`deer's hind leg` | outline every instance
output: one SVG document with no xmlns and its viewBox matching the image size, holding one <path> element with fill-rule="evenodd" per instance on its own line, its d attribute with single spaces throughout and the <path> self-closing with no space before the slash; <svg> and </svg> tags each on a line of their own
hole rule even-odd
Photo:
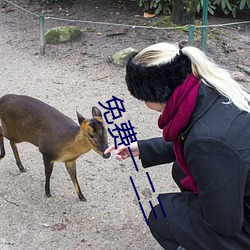
<svg viewBox="0 0 250 250">
<path fill-rule="evenodd" d="M 68 172 L 70 176 L 72 181 L 73 181 L 74 186 L 80 200 L 82 201 L 86 201 L 86 199 L 82 193 L 77 179 L 76 172 L 76 162 L 74 161 L 68 161 L 70 162 L 65 162 L 65 165 Z"/>
<path fill-rule="evenodd" d="M 2 128 L 0 125 L 0 148 L 1 152 L 0 155 L 0 159 L 2 159 L 5 155 L 4 141 Z"/>
<path fill-rule="evenodd" d="M 20 159 L 16 144 L 15 142 L 10 140 L 10 144 L 13 151 L 15 157 L 16 163 L 18 167 L 21 172 L 25 172 L 26 171 L 23 166 Z"/>
</svg>

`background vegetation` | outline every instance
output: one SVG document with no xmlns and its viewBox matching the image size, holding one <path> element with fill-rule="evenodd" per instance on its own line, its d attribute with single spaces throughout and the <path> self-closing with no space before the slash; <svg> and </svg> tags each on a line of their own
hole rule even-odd
<svg viewBox="0 0 250 250">
<path fill-rule="evenodd" d="M 208 10 L 211 15 L 215 15 L 216 11 L 221 11 L 225 14 L 229 14 L 235 18 L 237 16 L 237 12 L 246 9 L 250 9 L 250 0 L 208 0 Z M 172 11 L 173 0 L 130 0 L 132 1 L 136 1 L 139 7 L 143 8 L 145 11 L 153 13 L 157 15 L 159 14 L 170 15 L 171 15 Z M 196 7 L 196 11 L 197 13 L 201 13 L 203 4 L 203 0 L 199 0 Z M 37 0 L 42 4 L 50 4 L 58 2 L 60 2 L 60 0 Z M 196 0 L 183 0 L 183 3 L 193 2 Z"/>
<path fill-rule="evenodd" d="M 241 11 L 245 9 L 246 8 L 250 9 L 250 0 L 208 0 L 208 10 L 210 14 L 214 15 L 217 10 L 221 11 L 225 14 L 230 14 L 234 17 L 236 17 L 237 11 Z M 162 13 L 167 15 L 171 15 L 172 5 L 172 4 L 174 0 L 135 0 L 133 1 L 137 1 L 138 5 L 143 8 L 147 11 L 152 11 L 156 14 Z M 198 14 L 199 13 L 200 13 L 202 9 L 203 4 L 203 0 L 199 0 L 196 9 Z M 192 0 L 186 0 L 184 1 L 190 2 L 194 1 Z"/>
</svg>

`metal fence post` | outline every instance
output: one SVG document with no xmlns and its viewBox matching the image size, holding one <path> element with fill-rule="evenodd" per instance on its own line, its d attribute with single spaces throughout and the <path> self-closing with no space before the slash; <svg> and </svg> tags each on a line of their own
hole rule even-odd
<svg viewBox="0 0 250 250">
<path fill-rule="evenodd" d="M 45 32 L 45 23 L 44 12 L 42 11 L 39 16 L 40 32 L 40 54 L 43 55 L 45 54 L 45 40 L 44 36 Z"/>
<path fill-rule="evenodd" d="M 203 5 L 202 22 L 202 51 L 206 52 L 206 33 L 207 29 L 206 25 L 207 27 L 208 11 L 208 0 L 203 0 Z"/>
<path fill-rule="evenodd" d="M 188 42 L 189 46 L 193 46 L 194 44 L 194 34 L 195 26 L 194 25 L 190 25 L 189 27 L 189 31 Z"/>
</svg>

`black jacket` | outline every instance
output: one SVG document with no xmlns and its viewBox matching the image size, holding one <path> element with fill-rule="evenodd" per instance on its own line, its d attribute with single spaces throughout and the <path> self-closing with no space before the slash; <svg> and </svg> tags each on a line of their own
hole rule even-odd
<svg viewBox="0 0 250 250">
<path fill-rule="evenodd" d="M 193 200 L 198 204 L 198 208 L 203 220 L 204 225 L 197 225 L 196 230 L 200 233 L 206 233 L 212 237 L 218 235 L 220 240 L 236 237 L 233 244 L 225 245 L 229 247 L 213 249 L 250 249 L 250 175 L 249 171 L 250 163 L 250 114 L 241 111 L 232 104 L 224 104 L 227 100 L 211 88 L 202 84 L 199 90 L 196 106 L 189 123 L 187 127 L 179 137 L 183 142 L 183 148 L 185 157 L 192 174 L 198 186 L 199 192 L 198 197 L 192 193 L 186 195 L 186 200 L 189 204 L 187 209 L 191 219 L 195 224 L 195 220 L 197 213 L 192 204 Z M 175 161 L 175 157 L 172 144 L 164 141 L 162 137 L 157 139 L 146 140 L 138 142 L 140 154 L 140 158 L 143 166 L 147 167 Z M 241 239 L 242 234 L 246 234 L 247 238 Z M 212 245 L 217 247 L 219 243 Z M 212 249 L 209 247 L 203 249 Z"/>
</svg>

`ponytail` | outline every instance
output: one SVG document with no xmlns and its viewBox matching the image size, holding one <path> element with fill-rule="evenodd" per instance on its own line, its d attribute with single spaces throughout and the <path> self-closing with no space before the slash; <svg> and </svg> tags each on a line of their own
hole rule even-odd
<svg viewBox="0 0 250 250">
<path fill-rule="evenodd" d="M 237 82 L 232 78 L 228 71 L 224 69 L 217 65 L 210 59 L 200 50 L 194 47 L 188 46 L 181 49 L 182 53 L 188 57 L 192 63 L 192 70 L 194 75 L 202 80 L 204 84 L 217 90 L 221 95 L 225 96 L 229 101 L 225 104 L 232 103 L 238 108 L 247 112 L 250 112 L 250 94 Z"/>
</svg>

